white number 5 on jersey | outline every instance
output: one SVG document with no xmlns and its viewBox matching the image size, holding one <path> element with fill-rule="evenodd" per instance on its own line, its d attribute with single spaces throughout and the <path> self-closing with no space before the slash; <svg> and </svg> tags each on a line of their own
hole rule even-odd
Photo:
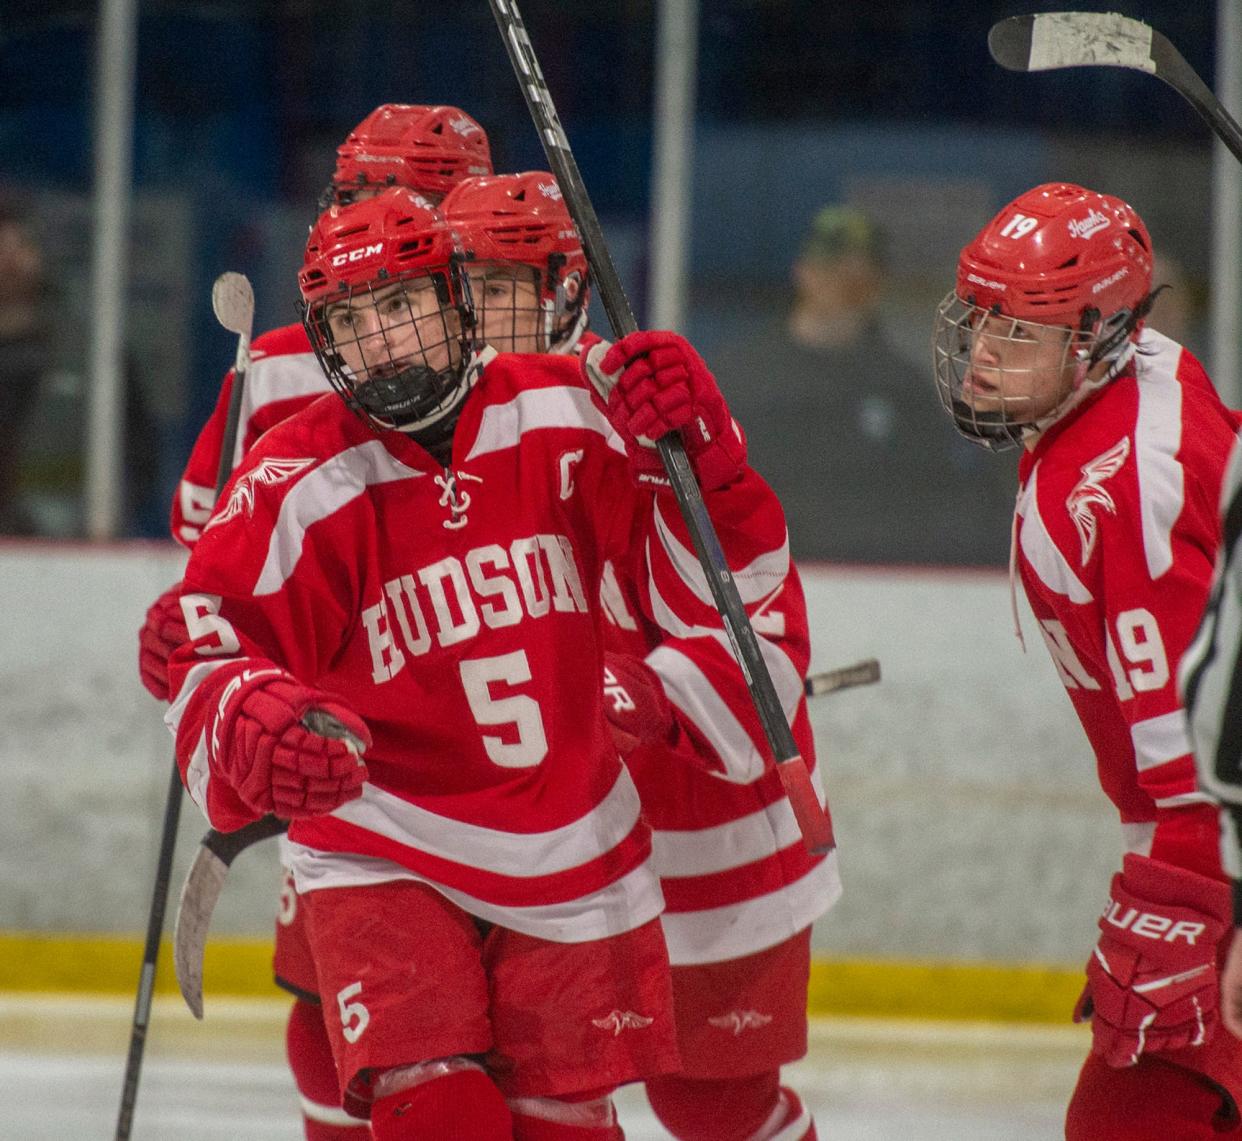
<svg viewBox="0 0 1242 1141">
<path fill-rule="evenodd" d="M 504 696 L 493 696 L 491 684 L 505 683 L 511 686 L 531 681 L 532 675 L 526 653 L 521 650 L 495 657 L 461 661 L 459 668 L 465 693 L 478 726 L 515 725 L 517 741 L 507 740 L 497 735 L 483 734 L 482 739 L 487 755 L 495 764 L 505 767 L 531 767 L 539 764 L 549 751 L 539 703 L 529 695 L 514 693 Z"/>
</svg>

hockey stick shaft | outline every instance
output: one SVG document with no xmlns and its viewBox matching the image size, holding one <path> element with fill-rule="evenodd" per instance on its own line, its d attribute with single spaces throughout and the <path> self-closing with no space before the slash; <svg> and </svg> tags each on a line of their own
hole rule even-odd
<svg viewBox="0 0 1242 1141">
<path fill-rule="evenodd" d="M 808 769 L 800 755 L 702 497 L 682 441 L 673 433 L 658 441 L 658 449 L 716 605 L 754 703 L 807 847 L 814 852 L 825 852 L 833 846 L 831 825 L 813 789 Z M 548 90 L 519 11 L 513 0 L 488 0 L 507 53 L 547 157 L 577 227 L 609 321 L 617 337 L 636 331 L 637 323 L 609 253 L 602 231 Z"/>
<path fill-rule="evenodd" d="M 182 799 L 182 784 L 178 767 L 174 759 L 166 802 L 142 961 L 115 1135 L 115 1141 L 128 1141 L 130 1136 L 153 998 L 156 969 L 165 917 Z M 231 472 L 247 365 L 253 315 L 253 298 L 248 281 L 239 274 L 222 275 L 213 289 L 213 305 L 222 324 L 239 334 L 234 376 L 215 489 L 217 500 Z M 241 299 L 226 315 L 233 319 L 227 321 L 222 317 L 217 297 L 218 288 L 226 276 L 245 284 Z M 248 310 L 244 299 L 249 298 Z"/>
<path fill-rule="evenodd" d="M 1242 163 L 1242 129 L 1185 59 L 1163 35 L 1142 21 L 1115 13 L 1083 12 L 1055 12 L 1011 17 L 995 24 L 988 34 L 989 49 L 996 62 L 1007 69 L 1028 72 L 1087 66 L 1120 67 L 1156 75 L 1189 102 L 1237 159 Z"/>
</svg>

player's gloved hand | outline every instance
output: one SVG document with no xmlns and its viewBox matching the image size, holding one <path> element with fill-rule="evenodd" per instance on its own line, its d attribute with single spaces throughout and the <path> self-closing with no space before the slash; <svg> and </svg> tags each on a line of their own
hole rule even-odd
<svg viewBox="0 0 1242 1141">
<path fill-rule="evenodd" d="M 1217 951 L 1230 923 L 1231 899 L 1229 886 L 1184 869 L 1133 854 L 1125 856 L 1124 871 L 1113 877 L 1108 907 L 1099 921 L 1101 936 L 1086 969 L 1088 982 L 1073 1016 L 1076 1022 L 1091 1017 L 1093 1033 L 1092 1052 L 1101 1055 L 1109 1065 L 1120 1068 L 1135 1064 L 1143 1053 L 1201 1045 L 1210 1039 L 1218 1020 Z"/>
<path fill-rule="evenodd" d="M 672 431 L 680 431 L 688 457 L 704 491 L 724 486 L 741 475 L 746 457 L 745 439 L 732 417 L 713 375 L 689 342 L 676 333 L 661 331 L 639 331 L 622 338 L 590 364 L 608 377 L 617 374 L 607 397 L 608 416 L 625 443 L 634 476 L 639 485 L 667 485 L 667 479 L 654 442 Z"/>
<path fill-rule="evenodd" d="M 210 727 L 212 756 L 217 770 L 250 809 L 288 819 L 324 814 L 359 796 L 368 773 L 359 756 L 372 744 L 366 724 L 352 710 L 323 692 L 303 685 L 283 670 L 274 668 L 253 670 L 238 692 L 221 700 L 223 708 Z"/>
<path fill-rule="evenodd" d="M 669 742 L 675 727 L 673 709 L 656 674 L 641 658 L 607 651 L 605 655 L 604 686 L 604 711 L 618 752 L 626 756 L 642 745 Z"/>
<path fill-rule="evenodd" d="M 182 584 L 177 582 L 162 594 L 147 610 L 143 626 L 139 629 L 139 667 L 141 683 L 153 696 L 162 701 L 170 700 L 167 660 L 179 646 L 190 640 L 179 602 Z"/>
</svg>

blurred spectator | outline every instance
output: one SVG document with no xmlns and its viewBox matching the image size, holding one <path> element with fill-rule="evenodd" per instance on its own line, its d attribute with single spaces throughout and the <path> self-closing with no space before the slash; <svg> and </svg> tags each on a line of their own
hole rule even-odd
<svg viewBox="0 0 1242 1141">
<path fill-rule="evenodd" d="M 42 250 L 26 218 L 14 203 L 0 200 L 0 422 L 5 426 L 6 444 L 0 451 L 0 534 L 32 535 L 36 529 L 20 500 L 19 487 L 24 444 L 38 397 L 41 377 L 46 368 L 50 336 Z"/>
<path fill-rule="evenodd" d="M 751 464 L 773 485 L 786 511 L 794 557 L 861 563 L 1004 564 L 1008 556 L 1006 534 L 1013 503 L 1011 472 L 999 477 L 983 452 L 966 441 L 944 436 L 936 401 L 928 395 L 926 377 L 890 347 L 878 316 L 885 285 L 883 234 L 861 210 L 827 205 L 816 214 L 791 273 L 796 297 L 786 317 L 724 348 L 710 361 L 749 440 Z M 979 515 L 995 518 L 992 526 L 980 526 Z"/>
</svg>

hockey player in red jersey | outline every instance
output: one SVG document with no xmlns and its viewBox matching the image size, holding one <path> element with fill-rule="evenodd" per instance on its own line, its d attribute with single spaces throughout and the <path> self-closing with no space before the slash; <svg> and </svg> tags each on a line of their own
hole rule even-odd
<svg viewBox="0 0 1242 1141">
<path fill-rule="evenodd" d="M 661 919 L 673 967 L 674 1001 L 683 1070 L 647 1082 L 647 1095 L 662 1124 L 681 1141 L 809 1141 L 816 1136 L 811 1116 L 795 1092 L 780 1085 L 780 1067 L 806 1053 L 810 924 L 840 896 L 835 852 L 824 859 L 807 854 L 777 774 L 764 764 L 764 735 L 736 662 L 725 641 L 662 628 L 643 613 L 638 582 L 610 562 L 605 564 L 601 590 L 606 619 L 605 709 L 653 830 L 655 863 L 667 902 Z M 599 343 L 584 327 L 585 258 L 554 179 L 545 172 L 465 180 L 441 206 L 468 251 L 467 268 L 484 338 L 497 351 L 576 351 Z M 773 538 L 738 579 L 804 758 L 815 758 L 802 683 L 810 657 L 806 608 L 778 504 L 771 492 L 756 503 L 755 528 Z M 612 367 L 605 344 L 590 355 L 606 371 Z M 693 568 L 694 555 L 682 549 L 678 559 Z"/>
<path fill-rule="evenodd" d="M 342 401 L 326 397 L 265 435 L 238 471 L 189 560 L 183 604 L 194 641 L 173 655 L 171 724 L 189 792 L 216 827 L 235 828 L 269 811 L 290 818 L 298 892 L 308 914 L 319 991 L 332 1013 L 332 1045 L 348 1104 L 370 1100 L 376 1137 L 617 1138 L 608 1091 L 617 1084 L 677 1069 L 658 890 L 633 782 L 617 757 L 602 712 L 602 616 L 592 592 L 609 557 L 643 585 L 642 606 L 666 628 L 718 637 L 720 620 L 679 555 L 690 543 L 670 496 L 652 481 L 640 438 L 694 425 L 685 442 L 731 564 L 741 570 L 782 540 L 755 518 L 767 490 L 744 466 L 744 445 L 707 368 L 675 334 L 635 333 L 612 349 L 618 379 L 606 411 L 571 357 L 495 355 L 476 346 L 473 310 L 450 229 L 414 195 L 398 190 L 326 214 L 313 230 L 301 279 L 311 340 Z M 332 715 L 355 744 L 317 734 L 304 720 L 316 708 Z"/>
<path fill-rule="evenodd" d="M 1242 1044 L 1219 1024 L 1218 971 L 1228 944 L 1231 902 L 1217 847 L 1217 809 L 1198 788 L 1175 673 L 1206 603 L 1221 532 L 1217 509 L 1222 477 L 1240 417 L 1223 406 L 1199 362 L 1179 345 L 1142 325 L 1151 304 L 1152 248 L 1138 213 L 1117 198 L 1059 182 L 1037 187 L 1006 206 L 960 254 L 956 287 L 938 309 L 934 348 L 938 395 L 961 432 L 992 449 L 1021 444 L 1020 485 L 1014 528 L 1014 563 L 1045 641 L 1095 753 L 1100 784 L 1118 810 L 1127 851 L 1109 895 L 1075 1019 L 1091 1019 L 1092 1045 L 1067 1111 L 1066 1136 L 1073 1141 L 1154 1141 L 1242 1135 L 1237 1108 L 1242 1090 Z"/>
<path fill-rule="evenodd" d="M 488 137 L 472 117 L 453 106 L 387 104 L 378 107 L 352 130 L 337 151 L 336 164 L 326 198 L 342 203 L 359 200 L 394 185 L 412 188 L 435 204 L 460 180 L 492 172 Z M 274 968 L 277 983 L 295 996 L 287 1028 L 287 1053 L 299 1092 L 307 1141 L 364 1141 L 370 1133 L 337 1108 L 335 1072 L 292 878 L 286 866 L 277 916 Z M 241 403 L 239 426 L 231 460 L 234 467 L 264 432 L 331 390 L 300 322 L 264 333 L 254 340 Z M 172 504 L 171 531 L 176 540 L 192 550 L 214 505 L 214 489 L 234 380 L 232 370 L 224 377 L 216 407 L 197 438 Z M 150 608 L 140 635 L 140 674 L 147 689 L 160 700 L 168 700 L 167 658 L 187 637 L 179 602 L 180 582 L 164 592 Z"/>
</svg>

